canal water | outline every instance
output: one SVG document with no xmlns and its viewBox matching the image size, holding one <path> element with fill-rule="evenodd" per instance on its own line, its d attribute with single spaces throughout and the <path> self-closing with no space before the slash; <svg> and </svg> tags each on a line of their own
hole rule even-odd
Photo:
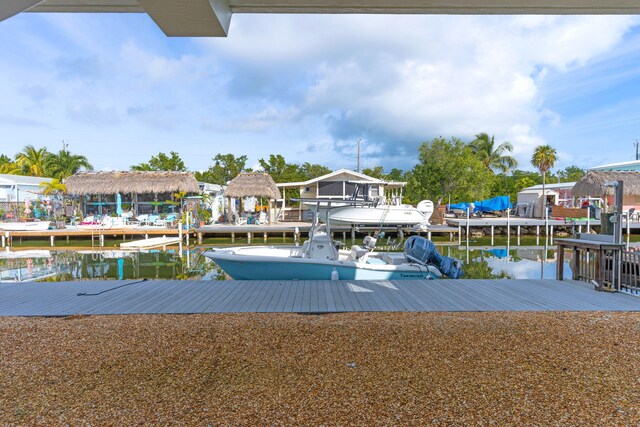
<svg viewBox="0 0 640 427">
<path fill-rule="evenodd" d="M 95 280 L 99 279 L 112 280 L 146 279 L 195 280 L 226 279 L 224 273 L 212 262 L 202 255 L 208 247 L 198 247 L 183 251 L 182 256 L 177 250 L 132 252 L 116 250 L 69 249 L 53 250 L 38 248 L 20 251 L 0 253 L 0 281 L 6 282 Z M 464 264 L 465 278 L 489 278 L 554 279 L 556 274 L 555 246 L 535 245 L 539 242 L 525 242 L 527 245 L 513 246 L 505 241 L 495 241 L 493 247 L 481 239 L 460 244 L 446 241 L 436 242 L 441 253 L 462 260 Z M 570 262 L 566 261 L 564 272 L 566 278 L 571 278 Z"/>
</svg>

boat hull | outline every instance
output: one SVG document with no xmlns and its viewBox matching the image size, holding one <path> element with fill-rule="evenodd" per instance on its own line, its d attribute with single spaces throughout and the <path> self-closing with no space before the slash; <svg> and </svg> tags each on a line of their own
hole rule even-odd
<svg viewBox="0 0 640 427">
<path fill-rule="evenodd" d="M 32 222 L 17 222 L 13 223 L 9 222 L 5 223 L 0 223 L 0 230 L 5 231 L 45 231 L 49 229 L 50 225 L 50 221 L 36 221 Z"/>
<path fill-rule="evenodd" d="M 349 206 L 342 208 L 338 208 L 329 212 L 329 217 L 331 225 L 353 225 L 351 224 L 378 226 L 379 225 L 414 225 L 422 223 L 428 220 L 423 213 L 412 207 L 402 206 L 381 206 L 377 207 L 355 206 Z"/>
<path fill-rule="evenodd" d="M 337 272 L 340 280 L 387 280 L 416 279 L 433 279 L 439 277 L 437 273 L 427 267 L 410 264 L 400 265 L 385 265 L 358 263 L 351 261 L 329 260 L 302 258 L 292 258 L 265 256 L 239 255 L 222 251 L 211 251 L 204 254 L 211 259 L 230 276 L 236 280 L 331 280 L 334 268 Z"/>
</svg>

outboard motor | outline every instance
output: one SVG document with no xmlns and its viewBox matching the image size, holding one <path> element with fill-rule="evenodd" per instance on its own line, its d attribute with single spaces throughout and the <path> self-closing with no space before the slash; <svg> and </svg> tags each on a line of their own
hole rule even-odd
<svg viewBox="0 0 640 427">
<path fill-rule="evenodd" d="M 457 279 L 461 277 L 463 273 L 461 261 L 456 259 L 439 254 L 433 242 L 421 236 L 411 236 L 405 241 L 404 250 L 405 257 L 408 262 L 414 262 L 423 265 L 433 265 L 443 274 L 452 279 Z"/>
</svg>

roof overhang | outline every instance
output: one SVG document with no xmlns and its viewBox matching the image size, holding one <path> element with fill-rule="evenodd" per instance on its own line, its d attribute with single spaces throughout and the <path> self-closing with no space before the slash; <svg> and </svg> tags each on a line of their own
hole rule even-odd
<svg viewBox="0 0 640 427">
<path fill-rule="evenodd" d="M 611 0 L 605 1 L 579 0 L 403 0 L 388 2 L 377 0 L 344 0 L 339 2 L 332 0 L 131 0 L 1 0 L 0 5 L 0 21 L 25 11 L 36 12 L 88 12 L 111 13 L 147 13 L 167 36 L 196 36 L 223 37 L 228 34 L 231 15 L 235 13 L 308 14 L 501 14 L 572 14 L 576 15 L 613 14 L 640 14 L 640 3 L 636 0 Z"/>
</svg>

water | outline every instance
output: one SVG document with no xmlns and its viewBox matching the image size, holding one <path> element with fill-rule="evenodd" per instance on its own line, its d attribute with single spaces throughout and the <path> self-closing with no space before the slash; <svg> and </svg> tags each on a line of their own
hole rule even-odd
<svg viewBox="0 0 640 427">
<path fill-rule="evenodd" d="M 42 280 L 51 281 L 94 280 L 118 280 L 145 279 L 198 280 L 225 279 L 226 277 L 214 263 L 202 255 L 206 246 L 183 251 L 183 257 L 175 250 L 163 251 L 131 252 L 112 250 L 96 252 L 89 249 L 79 250 L 32 250 L 28 252 L 15 252 L 24 257 L 12 259 L 0 259 L 0 281 L 8 282 Z M 481 246 L 482 241 L 472 241 L 461 246 L 441 242 L 438 247 L 441 254 L 461 259 L 465 265 L 465 278 L 479 278 L 556 279 L 555 247 L 530 245 L 526 246 Z M 571 278 L 570 261 L 566 261 L 564 270 L 565 278 Z"/>
</svg>

